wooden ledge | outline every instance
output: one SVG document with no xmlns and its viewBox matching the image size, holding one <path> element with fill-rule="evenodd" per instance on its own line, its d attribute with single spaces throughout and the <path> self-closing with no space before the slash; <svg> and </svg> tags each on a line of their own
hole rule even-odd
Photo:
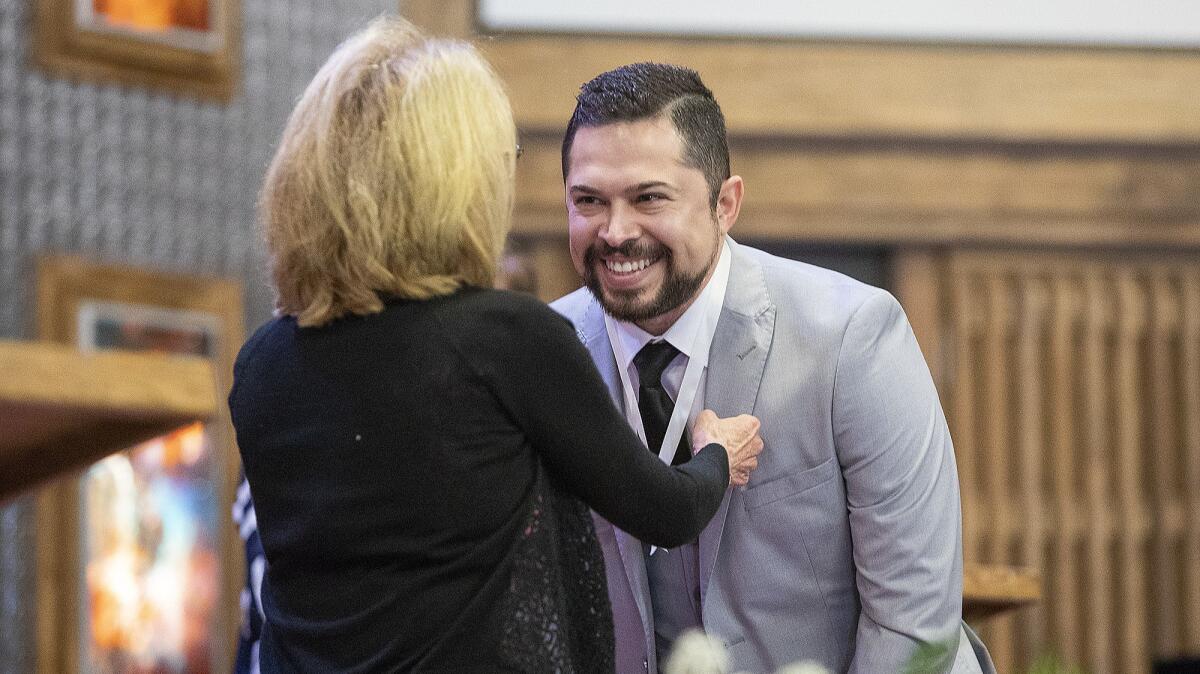
<svg viewBox="0 0 1200 674">
<path fill-rule="evenodd" d="M 41 343 L 0 341 L 0 502 L 53 477 L 83 467 L 103 457 L 195 421 L 209 419 L 217 413 L 219 403 L 213 367 L 207 359 L 144 353 L 108 352 L 82 353 L 71 347 Z"/>
<path fill-rule="evenodd" d="M 1026 568 L 997 565 L 988 565 L 964 563 L 963 616 L 966 621 L 973 622 L 1001 613 L 1033 604 L 1042 598 L 1040 574 Z"/>
</svg>

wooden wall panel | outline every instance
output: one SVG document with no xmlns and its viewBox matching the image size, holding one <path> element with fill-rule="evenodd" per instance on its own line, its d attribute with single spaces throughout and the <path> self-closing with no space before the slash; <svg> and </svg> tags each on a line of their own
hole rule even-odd
<svg viewBox="0 0 1200 674">
<path fill-rule="evenodd" d="M 579 85 L 604 70 L 643 59 L 685 64 L 698 70 L 722 103 L 733 134 L 772 137 L 836 136 L 990 138 L 1008 141 L 1040 141 L 1200 144 L 1200 54 L 1197 50 L 1013 46 L 957 44 L 900 44 L 811 40 L 768 40 L 504 33 L 483 36 L 475 19 L 475 0 L 400 0 L 401 12 L 437 34 L 474 37 L 508 85 L 519 125 L 524 129 L 557 132 L 564 126 Z"/>
<path fill-rule="evenodd" d="M 866 142 L 769 142 L 732 138 L 732 169 L 745 179 L 747 197 L 733 235 L 878 244 L 987 243 L 1075 245 L 1200 245 L 1200 149 L 1040 146 L 1015 147 L 991 144 L 872 141 Z M 526 135 L 522 140 L 524 154 L 518 166 L 516 231 L 528 235 L 560 235 L 566 231 L 559 135 Z"/>
<path fill-rule="evenodd" d="M 964 498 L 964 555 L 967 560 L 1039 568 L 1046 584 L 1043 604 L 986 624 L 985 637 L 1002 671 L 1021 671 L 1041 653 L 1051 652 L 1094 673 L 1145 674 L 1153 659 L 1197 652 L 1193 624 L 1200 620 L 1200 602 L 1195 601 L 1195 570 L 1199 564 L 1195 515 L 1199 450 L 1193 438 L 1200 405 L 1196 395 L 1197 324 L 1200 320 L 1200 258 L 1166 255 L 1040 252 L 1031 250 L 950 252 L 944 284 L 953 301 L 944 317 L 954 359 L 942 383 L 957 451 Z"/>
<path fill-rule="evenodd" d="M 1075 141 L 1126 139 L 1142 142 L 1200 140 L 1200 116 L 1196 115 L 1200 91 L 1200 58 L 1188 51 L 1151 50 L 1010 48 L 981 46 L 880 45 L 789 40 L 768 41 L 543 35 L 504 35 L 482 43 L 486 54 L 510 86 L 518 119 L 526 129 L 559 129 L 580 84 L 596 74 L 622 64 L 647 60 L 690 65 L 698 70 L 724 106 L 733 133 L 757 135 L 829 135 L 858 134 L 908 136 L 940 135 L 1016 139 L 1066 138 Z"/>
</svg>

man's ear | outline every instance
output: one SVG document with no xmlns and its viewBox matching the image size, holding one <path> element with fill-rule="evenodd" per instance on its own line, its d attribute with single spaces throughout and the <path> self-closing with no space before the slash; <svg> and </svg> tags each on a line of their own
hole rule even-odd
<svg viewBox="0 0 1200 674">
<path fill-rule="evenodd" d="M 715 211 L 719 228 L 723 234 L 727 233 L 736 221 L 740 210 L 744 189 L 743 179 L 737 175 L 733 175 L 724 181 L 719 193 Z"/>
</svg>

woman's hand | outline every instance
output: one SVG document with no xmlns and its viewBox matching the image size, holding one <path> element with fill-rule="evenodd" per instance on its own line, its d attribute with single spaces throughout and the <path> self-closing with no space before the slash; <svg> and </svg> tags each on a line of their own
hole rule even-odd
<svg viewBox="0 0 1200 674">
<path fill-rule="evenodd" d="M 721 444 L 728 452 L 730 484 L 734 486 L 741 486 L 747 484 L 751 472 L 757 467 L 759 454 L 763 448 L 763 441 L 759 435 L 760 422 L 756 417 L 745 414 L 729 418 L 719 418 L 713 411 L 705 409 L 697 418 L 692 433 L 693 453 L 711 443 Z"/>
</svg>

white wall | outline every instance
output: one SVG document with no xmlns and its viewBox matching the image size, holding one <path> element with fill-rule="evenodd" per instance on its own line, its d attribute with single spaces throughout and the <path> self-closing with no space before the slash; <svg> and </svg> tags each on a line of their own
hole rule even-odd
<svg viewBox="0 0 1200 674">
<path fill-rule="evenodd" d="M 736 5 L 730 0 L 605 0 L 601 2 L 564 2 L 560 0 L 479 0 L 479 16 L 484 25 L 497 30 L 536 31 L 767 36 L 863 40 L 1181 47 L 1200 47 L 1200 0 L 822 0 L 749 0 Z"/>
</svg>

